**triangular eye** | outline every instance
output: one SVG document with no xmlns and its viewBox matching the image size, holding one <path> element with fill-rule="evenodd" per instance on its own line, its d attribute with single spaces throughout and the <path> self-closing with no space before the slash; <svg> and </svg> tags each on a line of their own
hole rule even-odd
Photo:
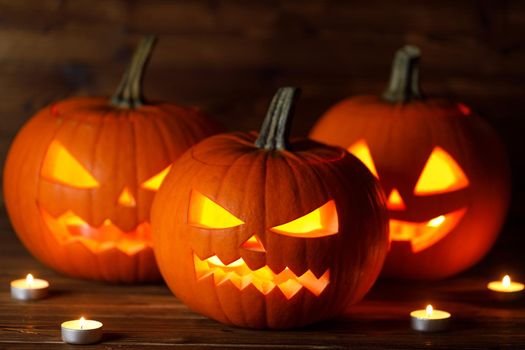
<svg viewBox="0 0 525 350">
<path fill-rule="evenodd" d="M 81 163 L 72 156 L 62 144 L 55 140 L 50 144 L 43 162 L 41 173 L 42 177 L 52 181 L 55 181 L 72 187 L 86 189 L 99 187 L 99 183 Z"/>
<path fill-rule="evenodd" d="M 169 172 L 171 168 L 171 163 L 170 165 L 144 182 L 142 183 L 141 187 L 148 190 L 157 191 L 160 187 L 165 178 Z"/>
<path fill-rule="evenodd" d="M 454 191 L 468 186 L 469 182 L 462 169 L 452 157 L 440 147 L 435 147 L 432 152 L 419 178 L 414 190 L 414 194 L 419 195 L 428 195 L 444 193 Z"/>
<path fill-rule="evenodd" d="M 338 216 L 334 200 L 330 200 L 329 202 L 309 213 L 299 218 L 284 224 L 271 228 L 271 231 L 285 235 L 294 237 L 309 238 L 313 238 L 326 236 L 336 234 L 338 233 Z"/>
<path fill-rule="evenodd" d="M 368 146 L 365 140 L 361 139 L 346 149 L 364 163 L 373 175 L 379 178 L 377 171 L 375 166 Z"/>
<path fill-rule="evenodd" d="M 222 229 L 235 227 L 245 223 L 239 219 L 222 207 L 198 191 L 192 190 L 189 206 L 188 217 L 188 222 L 193 226 L 210 229 Z"/>
</svg>

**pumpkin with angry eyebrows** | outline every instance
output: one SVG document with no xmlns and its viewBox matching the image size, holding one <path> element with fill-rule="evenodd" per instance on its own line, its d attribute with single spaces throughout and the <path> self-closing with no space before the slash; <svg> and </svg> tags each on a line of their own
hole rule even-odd
<svg viewBox="0 0 525 350">
<path fill-rule="evenodd" d="M 192 144 L 213 133 L 215 129 L 203 114 L 195 109 L 164 103 L 147 104 L 142 101 L 140 90 L 143 69 L 154 42 L 154 37 L 147 37 L 140 44 L 117 92 L 111 101 L 106 98 L 72 98 L 55 103 L 37 113 L 18 134 L 10 150 L 4 171 L 4 190 L 7 209 L 15 230 L 26 247 L 43 262 L 61 272 L 79 277 L 117 282 L 135 282 L 161 279 L 153 254 L 149 213 L 153 198 L 173 162 Z"/>
<path fill-rule="evenodd" d="M 360 300 L 376 279 L 386 253 L 388 241 L 386 211 L 383 195 L 373 175 L 354 157 L 341 148 L 328 146 L 305 139 L 288 142 L 290 116 L 297 91 L 293 88 L 281 88 L 274 97 L 260 133 L 232 133 L 211 137 L 194 146 L 174 165 L 158 193 L 152 209 L 153 240 L 157 259 L 163 277 L 176 296 L 194 310 L 224 323 L 253 328 L 291 328 L 330 318 L 344 311 L 347 306 Z"/>
<path fill-rule="evenodd" d="M 390 233 L 391 243 L 383 271 L 384 276 L 414 279 L 434 279 L 447 277 L 462 271 L 479 261 L 494 243 L 504 219 L 509 200 L 510 186 L 508 166 L 503 146 L 494 131 L 465 105 L 434 98 L 424 98 L 419 89 L 419 49 L 407 45 L 396 54 L 389 88 L 382 97 L 372 96 L 358 96 L 346 99 L 329 109 L 310 132 L 313 139 L 345 147 L 365 164 L 379 180 L 386 194 L 390 218 Z"/>
</svg>

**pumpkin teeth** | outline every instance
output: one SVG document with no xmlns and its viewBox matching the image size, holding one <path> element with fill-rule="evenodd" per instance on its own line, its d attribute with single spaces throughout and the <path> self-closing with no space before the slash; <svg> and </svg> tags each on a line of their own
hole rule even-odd
<svg viewBox="0 0 525 350">
<path fill-rule="evenodd" d="M 287 267 L 280 272 L 276 273 L 266 265 L 261 268 L 256 270 L 251 270 L 241 258 L 229 264 L 224 264 L 220 258 L 216 255 L 203 260 L 194 253 L 194 265 L 197 280 L 202 280 L 212 275 L 216 286 L 220 286 L 229 281 L 241 291 L 250 285 L 252 285 L 264 295 L 269 294 L 276 286 L 288 300 L 295 295 L 304 287 L 316 296 L 320 295 L 329 283 L 329 269 L 326 270 L 323 275 L 317 278 L 311 270 L 307 270 L 303 275 L 297 276 L 292 270 Z"/>
<path fill-rule="evenodd" d="M 113 249 L 117 249 L 127 255 L 132 256 L 146 249 L 151 249 L 151 228 L 149 222 L 144 222 L 140 224 L 133 230 L 129 232 L 124 232 L 108 219 L 107 219 L 97 228 L 91 226 L 81 218 L 70 210 L 55 218 L 40 206 L 41 215 L 49 230 L 62 245 L 74 243 L 80 243 L 92 252 L 96 254 Z"/>
</svg>

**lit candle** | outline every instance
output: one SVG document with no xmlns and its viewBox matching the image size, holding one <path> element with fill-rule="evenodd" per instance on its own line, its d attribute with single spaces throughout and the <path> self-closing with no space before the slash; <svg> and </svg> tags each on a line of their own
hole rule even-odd
<svg viewBox="0 0 525 350">
<path fill-rule="evenodd" d="M 525 287 L 523 283 L 516 282 L 512 281 L 509 275 L 505 275 L 501 281 L 493 281 L 488 283 L 487 287 L 498 299 L 507 301 L 514 300 L 520 298 Z"/>
<path fill-rule="evenodd" d="M 25 279 L 21 279 L 15 280 L 11 282 L 11 297 L 15 299 L 22 300 L 32 300 L 44 298 L 48 295 L 49 284 L 46 280 L 40 279 L 35 279 L 32 274 L 28 274 Z"/>
<path fill-rule="evenodd" d="M 61 330 L 62 340 L 67 343 L 72 344 L 91 344 L 96 343 L 100 341 L 102 337 L 102 328 L 103 324 L 101 322 L 93 320 L 87 320 L 83 317 L 79 318 L 81 319 L 63 322 L 61 325 Z"/>
<path fill-rule="evenodd" d="M 442 331 L 447 330 L 451 316 L 451 314 L 445 311 L 437 310 L 433 309 L 432 305 L 427 305 L 426 309 L 413 311 L 410 313 L 411 319 L 411 325 L 413 329 L 418 331 L 425 332 L 433 332 Z"/>
</svg>

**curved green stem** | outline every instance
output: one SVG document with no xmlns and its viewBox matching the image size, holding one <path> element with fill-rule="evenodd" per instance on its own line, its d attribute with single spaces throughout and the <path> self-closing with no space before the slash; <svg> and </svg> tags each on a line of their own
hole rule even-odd
<svg viewBox="0 0 525 350">
<path fill-rule="evenodd" d="M 284 150 L 287 148 L 290 129 L 295 103 L 300 93 L 300 89 L 292 87 L 282 87 L 277 91 L 272 100 L 267 113 L 260 130 L 259 135 L 255 143 L 256 146 L 268 150 Z"/>
<path fill-rule="evenodd" d="M 118 107 L 125 108 L 138 108 L 144 104 L 142 93 L 142 84 L 144 69 L 149 59 L 156 40 L 155 36 L 150 35 L 144 37 L 140 42 L 133 55 L 131 62 L 123 76 L 117 89 L 111 98 L 111 104 Z"/>
<path fill-rule="evenodd" d="M 423 99 L 419 84 L 419 73 L 420 51 L 418 47 L 407 45 L 397 51 L 393 62 L 389 86 L 382 96 L 384 100 L 394 103 L 404 103 L 412 100 Z"/>
</svg>

